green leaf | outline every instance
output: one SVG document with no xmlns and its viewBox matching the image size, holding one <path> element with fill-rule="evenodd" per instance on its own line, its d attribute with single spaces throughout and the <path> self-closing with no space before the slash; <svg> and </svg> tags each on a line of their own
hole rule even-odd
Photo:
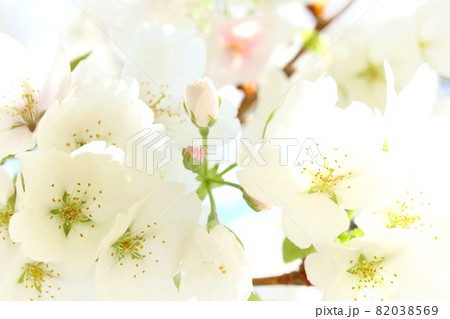
<svg viewBox="0 0 450 319">
<path fill-rule="evenodd" d="M 302 259 L 309 255 L 310 254 L 316 252 L 316 251 L 312 244 L 311 246 L 305 249 L 302 249 L 298 247 L 287 238 L 285 238 L 285 239 L 282 246 L 283 254 L 283 259 L 285 263 L 288 263 L 298 259 Z"/>
<path fill-rule="evenodd" d="M 66 221 L 65 223 L 64 221 L 63 227 L 66 238 L 67 237 L 71 230 L 71 225 Z"/>
<path fill-rule="evenodd" d="M 355 211 L 354 209 L 350 210 L 347 211 L 348 219 L 351 221 L 354 215 Z"/>
<path fill-rule="evenodd" d="M 178 290 L 180 289 L 181 279 L 181 272 L 177 274 L 172 278 L 174 283 Z"/>
<path fill-rule="evenodd" d="M 364 233 L 360 228 L 356 228 L 350 231 L 341 233 L 336 239 L 335 242 L 346 245 L 348 244 L 348 242 L 354 238 L 356 238 L 360 237 L 364 235 Z"/>
<path fill-rule="evenodd" d="M 80 56 L 75 58 L 70 62 L 70 66 L 71 72 L 76 68 L 78 64 L 84 60 L 89 57 L 92 52 L 93 51 L 90 51 Z"/>
<path fill-rule="evenodd" d="M 328 42 L 326 37 L 315 30 L 302 30 L 301 32 L 301 36 L 304 43 L 304 48 L 318 55 L 319 55 L 325 52 L 328 46 Z"/>
<path fill-rule="evenodd" d="M 255 292 L 252 292 L 250 296 L 247 301 L 262 301 L 262 300 L 259 295 Z"/>
</svg>

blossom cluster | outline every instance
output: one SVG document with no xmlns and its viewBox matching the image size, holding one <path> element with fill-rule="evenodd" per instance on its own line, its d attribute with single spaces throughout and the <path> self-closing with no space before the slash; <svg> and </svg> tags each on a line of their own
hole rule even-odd
<svg viewBox="0 0 450 319">
<path fill-rule="evenodd" d="M 0 300 L 256 300 L 264 277 L 295 268 L 305 290 L 325 300 L 417 300 L 450 298 L 449 247 L 450 212 L 447 203 L 450 119 L 447 82 L 450 71 L 449 5 L 445 0 L 409 1 L 391 16 L 383 14 L 391 3 L 380 4 L 382 14 L 373 13 L 367 1 L 352 1 L 336 11 L 333 1 L 199 1 L 163 0 L 109 1 L 107 11 L 103 0 L 81 2 L 63 27 L 64 40 L 42 37 L 37 48 L 0 25 L 0 215 Z M 225 186 L 239 191 L 239 215 L 230 223 L 218 195 Z M 285 265 L 264 265 L 277 258 L 285 261 Z M 312 23 L 294 22 L 297 15 Z M 254 216 L 246 226 L 246 215 Z M 252 248 L 260 258 L 253 260 Z M 267 222 L 272 230 L 266 235 Z"/>
</svg>

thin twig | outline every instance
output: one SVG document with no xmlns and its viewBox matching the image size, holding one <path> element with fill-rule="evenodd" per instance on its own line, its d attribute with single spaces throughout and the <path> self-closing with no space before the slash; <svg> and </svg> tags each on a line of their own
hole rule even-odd
<svg viewBox="0 0 450 319">
<path fill-rule="evenodd" d="M 278 276 L 261 278 L 257 278 L 253 279 L 253 286 L 279 285 L 295 285 L 312 286 L 312 285 L 307 278 L 303 261 L 300 266 L 299 271 L 296 271 Z"/>
<path fill-rule="evenodd" d="M 328 26 L 331 23 L 338 18 L 344 13 L 346 12 L 348 8 L 352 6 L 352 4 L 357 0 L 350 0 L 342 9 L 329 19 L 324 19 L 316 12 L 310 7 L 308 8 L 315 16 L 317 22 L 314 30 L 318 33 Z M 286 65 L 283 69 L 284 72 L 289 78 L 295 71 L 294 63 L 308 50 L 303 46 L 298 52 Z"/>
</svg>

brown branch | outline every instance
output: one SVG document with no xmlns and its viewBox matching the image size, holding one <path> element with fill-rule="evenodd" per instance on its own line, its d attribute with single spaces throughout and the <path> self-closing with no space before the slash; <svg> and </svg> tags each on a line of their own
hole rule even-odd
<svg viewBox="0 0 450 319">
<path fill-rule="evenodd" d="M 331 23 L 338 18 L 351 7 L 356 0 L 349 0 L 347 4 L 338 12 L 330 18 L 326 19 L 323 18 L 323 8 L 318 8 L 317 5 L 308 5 L 307 7 L 309 11 L 313 14 L 317 21 L 314 30 L 318 33 L 322 31 L 325 28 Z M 286 65 L 283 69 L 284 72 L 289 78 L 295 71 L 294 63 L 308 50 L 303 46 L 299 51 Z"/>
<path fill-rule="evenodd" d="M 253 106 L 257 99 L 258 92 L 258 88 L 256 83 L 254 82 L 247 82 L 249 83 L 242 84 L 237 86 L 238 89 L 242 90 L 244 94 L 244 98 L 242 101 L 240 107 L 239 105 L 238 113 L 237 117 L 238 117 L 241 123 L 245 123 L 245 118 L 246 114 Z"/>
<path fill-rule="evenodd" d="M 300 266 L 299 271 L 296 271 L 278 276 L 262 278 L 257 278 L 253 279 L 253 286 L 276 285 L 295 285 L 312 286 L 312 285 L 307 278 L 303 261 Z"/>
</svg>

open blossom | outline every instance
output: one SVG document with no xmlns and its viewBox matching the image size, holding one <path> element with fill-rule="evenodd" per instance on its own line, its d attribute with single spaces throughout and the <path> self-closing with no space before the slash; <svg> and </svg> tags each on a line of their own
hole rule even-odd
<svg viewBox="0 0 450 319">
<path fill-rule="evenodd" d="M 200 300 L 247 300 L 252 290 L 252 278 L 248 269 L 243 250 L 241 245 L 236 238 L 234 234 L 222 225 L 218 225 L 208 232 L 205 226 L 201 226 L 197 228 L 190 242 L 186 246 L 186 252 L 181 264 L 180 269 L 181 282 L 180 285 L 180 293 L 187 297 L 195 297 Z"/>
<path fill-rule="evenodd" d="M 213 14 L 211 21 L 211 32 L 205 36 L 205 41 L 208 53 L 207 76 L 211 78 L 217 85 L 231 84 L 236 85 L 257 80 L 267 68 L 267 64 L 278 45 L 288 41 L 293 28 L 283 19 L 279 15 L 277 9 L 269 8 L 266 10 L 262 10 L 258 14 L 236 17 L 229 15 Z M 258 6 L 262 5 L 258 2 Z"/>
<path fill-rule="evenodd" d="M 153 125 L 153 112 L 138 97 L 138 83 L 132 82 L 129 87 L 123 80 L 116 80 L 106 76 L 95 76 L 82 85 L 78 85 L 74 94 L 68 96 L 59 103 L 55 103 L 48 109 L 41 122 L 41 126 L 38 132 L 38 146 L 40 150 L 55 150 L 64 151 L 69 153 L 84 145 L 97 140 L 105 141 L 109 145 L 116 146 L 125 151 L 127 140 L 144 129 L 162 130 L 162 127 Z"/>
<path fill-rule="evenodd" d="M 412 171 L 403 172 L 398 168 L 398 181 L 392 181 L 389 194 L 362 209 L 356 213 L 354 220 L 357 226 L 363 230 L 365 234 L 394 234 L 416 242 L 416 245 L 427 245 L 430 250 L 441 240 L 442 231 L 439 227 L 447 213 L 446 208 L 446 203 L 441 200 L 442 196 L 439 192 L 439 186 L 431 184 L 423 176 L 428 174 L 428 172 L 422 173 L 416 169 Z"/>
<path fill-rule="evenodd" d="M 187 85 L 185 92 L 185 102 L 186 110 L 196 124 L 201 127 L 207 127 L 212 126 L 217 119 L 220 105 L 220 100 L 213 82 L 205 76 L 204 78 L 198 79 Z"/>
<path fill-rule="evenodd" d="M 55 55 L 54 60 L 50 66 L 44 61 L 35 61 L 22 45 L 7 35 L 0 34 L 0 47 L 9 49 L 1 51 L 0 62 L 0 67 L 2 71 L 0 77 L 0 119 L 0 160 L 6 156 L 19 153 L 33 148 L 36 144 L 36 132 L 40 121 L 47 108 L 64 92 L 68 84 L 69 64 L 61 55 Z"/>
<path fill-rule="evenodd" d="M 93 275 L 89 273 L 81 277 L 70 274 L 66 272 L 61 264 L 42 262 L 33 260 L 24 255 L 16 244 L 6 258 L 1 261 L 1 266 L 3 270 L 7 275 L 2 278 L 0 285 L 0 300 L 22 300 L 27 301 L 40 300 L 44 301 L 61 300 L 75 300 L 81 297 L 87 297 L 83 294 L 92 285 Z M 87 296 L 92 300 L 96 299 L 96 295 L 91 293 Z"/>
<path fill-rule="evenodd" d="M 373 237 L 364 236 L 363 238 L 353 239 L 349 247 L 334 243 L 320 244 L 317 252 L 306 257 L 305 266 L 308 279 L 316 288 L 324 292 L 323 300 L 361 300 L 372 301 L 395 300 L 399 299 L 403 291 L 406 292 L 413 287 L 419 288 L 423 282 L 417 275 L 420 263 L 415 257 L 414 247 L 396 237 L 383 236 Z"/>
<path fill-rule="evenodd" d="M 248 154 L 244 151 L 240 156 L 245 169 L 238 172 L 239 180 L 249 195 L 269 205 L 281 206 L 285 212 L 283 216 L 283 227 L 288 238 L 301 248 L 307 248 L 315 241 L 332 241 L 342 232 L 346 230 L 349 224 L 345 209 L 355 209 L 362 208 L 377 197 L 377 193 L 385 181 L 379 170 L 379 165 L 383 159 L 382 149 L 383 141 L 382 123 L 378 118 L 367 106 L 355 103 L 343 110 L 336 107 L 332 103 L 315 104 L 314 96 L 302 94 L 312 83 L 307 82 L 299 84 L 286 98 L 282 107 L 277 110 L 266 128 L 265 137 L 270 140 L 259 149 L 259 153 L 266 164 L 258 163 L 255 159 L 245 164 Z M 316 92 L 322 95 L 336 96 L 336 87 L 329 86 L 331 92 Z M 277 142 L 288 139 L 290 148 L 284 148 Z M 315 85 L 323 85 L 323 79 Z"/>
<path fill-rule="evenodd" d="M 24 191 L 19 209 L 12 217 L 10 223 L 10 233 L 13 240 L 21 245 L 22 251 L 30 258 L 40 261 L 61 263 L 70 273 L 81 274 L 85 273 L 95 261 L 100 243 L 113 225 L 115 216 L 119 213 L 127 211 L 129 207 L 141 199 L 147 187 L 136 182 L 125 167 L 113 160 L 113 156 L 108 153 L 108 149 L 103 153 L 88 152 L 82 148 L 71 154 L 54 151 L 42 151 L 22 154 L 19 158 L 24 182 Z"/>
<path fill-rule="evenodd" d="M 122 72 L 122 76 L 130 76 L 138 79 L 140 90 L 140 98 L 154 111 L 155 123 L 163 124 L 165 128 L 165 133 L 173 138 L 181 154 L 182 147 L 192 144 L 192 138 L 201 138 L 197 128 L 191 123 L 190 118 L 184 110 L 183 105 L 185 89 L 188 84 L 204 75 L 206 60 L 206 51 L 204 42 L 200 38 L 194 37 L 193 30 L 179 30 L 168 32 L 155 22 L 141 24 L 132 37 L 130 52 L 134 59 L 126 61 Z M 211 128 L 209 138 L 236 138 L 240 125 L 236 117 L 237 113 L 236 105 L 231 104 L 221 92 L 222 102 L 218 115 L 216 124 Z"/>
<path fill-rule="evenodd" d="M 184 254 L 184 242 L 196 228 L 198 224 L 196 222 L 201 212 L 201 202 L 195 193 L 185 194 L 186 188 L 183 184 L 175 183 L 159 183 L 154 185 L 147 196 L 142 201 L 135 205 L 125 214 L 118 215 L 111 231 L 103 241 L 96 270 L 96 285 L 100 298 L 108 300 L 179 300 L 181 296 L 174 282 L 177 268 Z"/>
</svg>

